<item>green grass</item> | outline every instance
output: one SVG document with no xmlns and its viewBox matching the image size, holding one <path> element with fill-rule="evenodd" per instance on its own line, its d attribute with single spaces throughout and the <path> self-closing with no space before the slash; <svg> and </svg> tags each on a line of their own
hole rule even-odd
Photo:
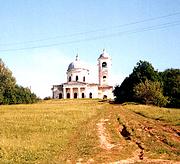
<svg viewBox="0 0 180 164">
<path fill-rule="evenodd" d="M 168 123 L 168 126 L 175 128 L 179 121 L 179 110 L 175 109 L 169 109 L 138 105 L 113 105 L 106 102 L 101 102 L 98 100 L 86 99 L 84 100 L 53 100 L 43 101 L 37 104 L 25 105 L 6 105 L 0 106 L 0 163 L 5 164 L 30 164 L 41 163 L 45 164 L 54 163 L 66 163 L 68 160 L 75 164 L 81 157 L 85 163 L 90 159 L 94 159 L 95 163 L 112 162 L 122 159 L 130 158 L 134 156 L 134 152 L 138 148 L 135 144 L 136 139 L 141 141 L 145 148 L 145 153 L 147 157 L 158 158 L 162 154 L 162 158 L 178 160 L 179 143 L 171 136 L 171 132 L 167 134 L 160 129 L 163 127 L 164 123 Z M 117 146 L 111 150 L 107 151 L 100 148 L 96 124 L 101 120 L 99 119 L 108 119 L 109 121 L 105 124 L 107 133 L 110 138 L 107 140 Z M 120 135 L 120 121 L 128 127 L 126 128 L 132 133 L 131 137 L 132 141 L 127 141 Z M 156 127 L 151 135 L 145 132 L 143 128 L 146 126 Z M 155 135 L 161 138 L 163 141 L 155 139 Z M 119 123 L 117 118 L 121 118 Z M 159 116 L 161 119 L 157 119 Z"/>
<path fill-rule="evenodd" d="M 154 106 L 137 105 L 126 105 L 125 108 L 131 110 L 136 113 L 145 117 L 157 120 L 168 122 L 174 125 L 180 125 L 180 111 L 179 109 L 175 109 L 169 108 L 171 109 L 165 108 L 161 108 Z"/>
</svg>

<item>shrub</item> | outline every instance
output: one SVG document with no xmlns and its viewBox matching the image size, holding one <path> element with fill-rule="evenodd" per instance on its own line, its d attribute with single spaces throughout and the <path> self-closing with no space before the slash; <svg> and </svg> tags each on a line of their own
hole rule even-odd
<svg viewBox="0 0 180 164">
<path fill-rule="evenodd" d="M 168 102 L 168 97 L 163 96 L 163 91 L 159 82 L 154 82 L 147 80 L 144 82 L 142 82 L 135 86 L 134 88 L 135 98 L 141 103 L 147 104 L 151 104 L 159 106 L 166 106 L 166 105 Z"/>
<path fill-rule="evenodd" d="M 51 97 L 49 96 L 47 97 L 45 97 L 44 100 L 51 100 Z"/>
</svg>

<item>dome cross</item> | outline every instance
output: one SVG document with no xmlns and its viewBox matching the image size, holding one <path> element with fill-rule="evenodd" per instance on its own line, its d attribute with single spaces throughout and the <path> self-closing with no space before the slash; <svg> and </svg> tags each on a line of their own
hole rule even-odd
<svg viewBox="0 0 180 164">
<path fill-rule="evenodd" d="M 76 58 L 76 59 L 74 60 L 79 61 L 79 55 L 77 53 Z"/>
</svg>

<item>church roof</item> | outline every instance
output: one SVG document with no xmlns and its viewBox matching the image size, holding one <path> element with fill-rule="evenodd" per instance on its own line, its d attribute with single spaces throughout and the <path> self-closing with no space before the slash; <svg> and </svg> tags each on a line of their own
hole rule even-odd
<svg viewBox="0 0 180 164">
<path fill-rule="evenodd" d="M 103 51 L 99 58 L 99 59 L 102 58 L 109 58 L 110 57 L 108 53 L 104 50 L 106 49 L 103 49 Z"/>
<path fill-rule="evenodd" d="M 75 61 L 71 62 L 68 67 L 68 70 L 66 71 L 69 71 L 73 69 L 84 69 L 88 70 L 87 66 L 85 65 L 86 64 L 81 61 L 80 60 L 78 56 L 78 55 L 77 53 Z"/>
<path fill-rule="evenodd" d="M 63 85 L 86 85 L 88 83 L 76 81 L 73 81 L 69 82 L 63 83 Z"/>
</svg>

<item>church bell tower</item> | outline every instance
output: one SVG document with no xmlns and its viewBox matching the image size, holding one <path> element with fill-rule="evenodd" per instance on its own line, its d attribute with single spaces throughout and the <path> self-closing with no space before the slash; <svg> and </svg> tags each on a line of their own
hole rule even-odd
<svg viewBox="0 0 180 164">
<path fill-rule="evenodd" d="M 103 49 L 103 52 L 98 59 L 98 68 L 99 84 L 101 86 L 107 86 L 109 85 L 110 73 L 111 63 L 111 59 L 109 55 L 109 54 L 106 53 L 105 49 Z"/>
</svg>

